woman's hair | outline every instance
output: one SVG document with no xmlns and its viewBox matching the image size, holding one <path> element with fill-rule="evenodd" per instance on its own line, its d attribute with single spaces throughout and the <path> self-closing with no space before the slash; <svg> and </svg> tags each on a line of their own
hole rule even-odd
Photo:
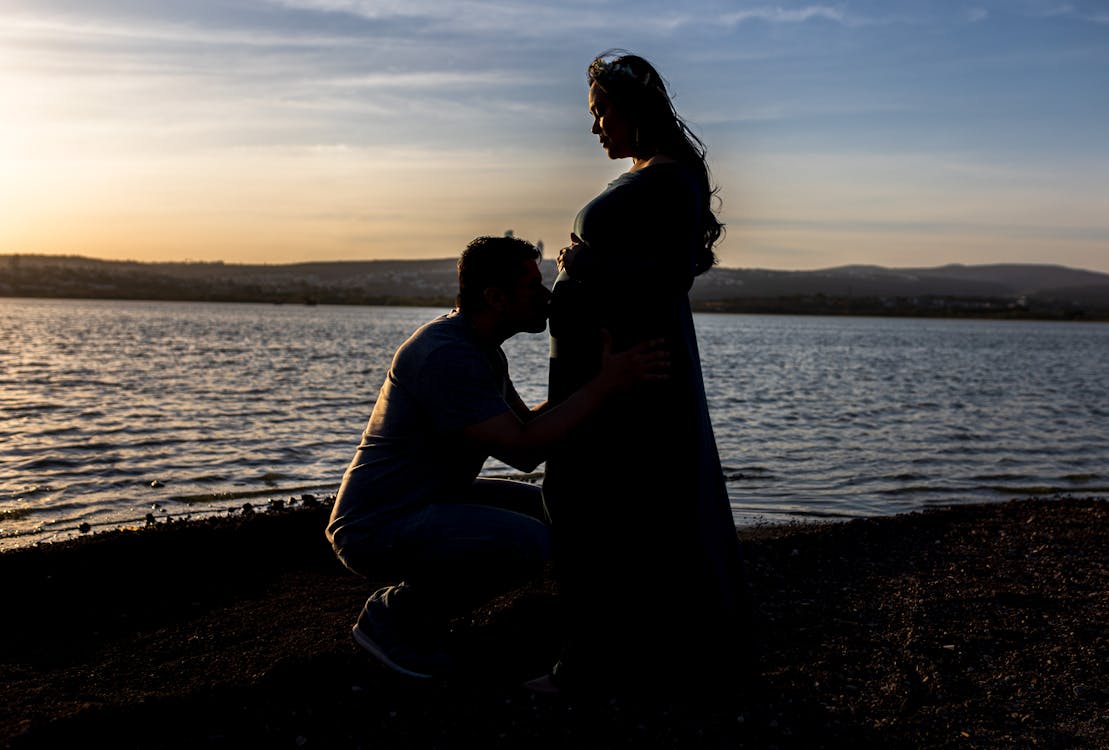
<svg viewBox="0 0 1109 750">
<path fill-rule="evenodd" d="M 642 57 L 614 49 L 599 54 L 589 65 L 587 77 L 590 84 L 596 83 L 628 118 L 635 129 L 635 155 L 643 158 L 660 152 L 691 167 L 699 179 L 703 197 L 702 219 L 704 228 L 701 247 L 696 260 L 696 274 L 703 273 L 717 262 L 713 248 L 724 233 L 724 226 L 715 215 L 711 204 L 719 189 L 710 184 L 710 174 L 706 159 L 707 150 L 704 144 L 691 130 L 675 110 L 666 83 L 652 65 Z"/>
<path fill-rule="evenodd" d="M 489 288 L 509 289 L 524 273 L 523 263 L 527 261 L 540 261 L 542 254 L 540 248 L 525 240 L 507 235 L 503 236 L 480 236 L 471 241 L 462 252 L 457 263 L 459 290 L 455 300 L 458 309 L 474 312 L 485 308 L 484 291 Z"/>
</svg>

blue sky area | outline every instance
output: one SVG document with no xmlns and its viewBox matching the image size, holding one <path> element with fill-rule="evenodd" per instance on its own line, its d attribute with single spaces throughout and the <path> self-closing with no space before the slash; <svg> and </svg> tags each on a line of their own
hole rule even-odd
<svg viewBox="0 0 1109 750">
<path fill-rule="evenodd" d="M 1109 272 L 1109 3 L 1080 1 L 763 3 L 690 0 L 683 2 L 474 2 L 334 0 L 0 0 L 0 253 L 65 253 L 107 258 L 283 263 L 310 260 L 452 257 L 475 235 L 513 232 L 553 250 L 565 243 L 576 211 L 630 163 L 608 161 L 589 131 L 584 71 L 593 55 L 612 47 L 626 48 L 652 60 L 670 84 L 678 109 L 706 142 L 728 232 L 718 251 L 723 266 L 803 270 L 862 263 L 897 267 L 1004 262 L 1052 263 Z"/>
</svg>

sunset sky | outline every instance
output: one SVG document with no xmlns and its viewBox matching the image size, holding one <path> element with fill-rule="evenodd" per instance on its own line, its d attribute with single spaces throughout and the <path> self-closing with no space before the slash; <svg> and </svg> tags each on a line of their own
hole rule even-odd
<svg viewBox="0 0 1109 750">
<path fill-rule="evenodd" d="M 670 83 L 679 110 L 706 142 L 728 232 L 718 251 L 723 266 L 797 270 L 868 263 L 894 267 L 1004 262 L 1051 263 L 1109 272 L 1109 1 L 1089 0 L 788 2 L 611 0 L 456 2 L 438 0 L 0 0 L 0 253 L 73 254 L 115 259 L 286 263 L 313 260 L 452 257 L 475 235 L 505 232 L 544 243 L 549 257 L 566 242 L 576 210 L 630 163 L 608 161 L 589 129 L 584 71 L 593 55 L 613 46 L 651 59 Z"/>
</svg>

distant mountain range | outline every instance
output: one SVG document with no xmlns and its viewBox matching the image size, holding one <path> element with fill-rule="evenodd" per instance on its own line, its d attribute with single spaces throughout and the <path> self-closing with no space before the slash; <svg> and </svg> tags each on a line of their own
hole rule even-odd
<svg viewBox="0 0 1109 750">
<path fill-rule="evenodd" d="M 717 267 L 697 279 L 690 295 L 697 310 L 730 312 L 977 316 L 1059 318 L 1109 320 L 1109 274 L 1045 264 L 995 264 L 905 268 L 854 265 L 811 271 L 782 271 Z M 385 304 L 450 306 L 456 286 L 456 259 L 311 262 L 294 264 L 150 263 L 99 260 L 77 256 L 0 255 L 0 296 L 220 301 L 314 304 Z M 544 277 L 549 281 L 556 275 L 553 260 L 542 261 Z"/>
<path fill-rule="evenodd" d="M 692 296 L 702 308 L 736 311 L 780 311 L 784 307 L 795 307 L 797 312 L 851 312 L 863 314 L 984 314 L 1017 317 L 1080 317 L 1104 319 L 1109 315 L 1109 274 L 1046 264 L 1004 264 L 970 265 L 953 264 L 936 267 L 906 268 L 854 265 L 809 271 L 775 271 L 752 269 L 714 269 L 698 279 Z"/>
</svg>

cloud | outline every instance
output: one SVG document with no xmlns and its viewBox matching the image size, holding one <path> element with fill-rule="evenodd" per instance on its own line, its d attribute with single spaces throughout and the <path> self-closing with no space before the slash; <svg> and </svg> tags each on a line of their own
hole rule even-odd
<svg viewBox="0 0 1109 750">
<path fill-rule="evenodd" d="M 394 0 L 390 2 L 383 0 L 268 0 L 269 4 L 303 10 L 326 12 L 348 13 L 368 18 L 378 18 L 402 15 L 413 15 L 412 10 L 416 9 L 418 14 L 424 14 L 438 6 L 443 7 L 443 3 L 430 3 L 417 0 Z"/>
<path fill-rule="evenodd" d="M 749 9 L 723 15 L 720 20 L 725 24 L 734 26 L 751 21 L 762 21 L 772 23 L 802 23 L 816 19 L 828 20 L 843 24 L 847 24 L 847 18 L 841 10 L 827 6 L 809 6 L 804 8 L 794 9 L 785 9 L 781 7 L 766 7 Z"/>
<path fill-rule="evenodd" d="M 395 0 L 388 2 L 377 0 L 267 0 L 272 4 L 289 9 L 321 14 L 341 14 L 377 24 L 393 26 L 402 33 L 443 38 L 495 34 L 506 37 L 548 37 L 553 32 L 592 28 L 597 24 L 613 21 L 610 8 L 594 9 L 569 8 L 564 4 L 489 2 L 442 2 L 434 0 Z"/>
<path fill-rule="evenodd" d="M 101 45 L 101 49 L 108 50 L 121 43 L 139 43 L 152 42 L 185 46 L 203 45 L 245 48 L 268 47 L 316 47 L 325 48 L 341 45 L 352 46 L 360 41 L 355 36 L 332 34 L 308 34 L 303 31 L 290 30 L 286 31 L 255 27 L 241 29 L 208 27 L 167 22 L 139 20 L 110 22 L 69 17 L 10 17 L 3 17 L 3 24 L 0 28 L 0 37 L 20 46 L 45 45 L 42 49 L 65 45 L 83 45 L 74 51 L 86 55 Z"/>
<path fill-rule="evenodd" d="M 1105 9 L 1103 1 L 1079 4 L 1050 2 L 1046 3 L 1034 3 L 1024 11 L 1031 18 L 1065 18 L 1100 24 L 1109 23 L 1109 12 Z"/>
<path fill-rule="evenodd" d="M 402 89 L 409 92 L 420 89 L 448 89 L 462 86 L 485 88 L 512 85 L 525 85 L 536 81 L 535 77 L 507 71 L 434 71 L 427 71 L 376 73 L 339 78 L 319 82 L 326 85 L 358 88 L 381 89 Z"/>
</svg>

